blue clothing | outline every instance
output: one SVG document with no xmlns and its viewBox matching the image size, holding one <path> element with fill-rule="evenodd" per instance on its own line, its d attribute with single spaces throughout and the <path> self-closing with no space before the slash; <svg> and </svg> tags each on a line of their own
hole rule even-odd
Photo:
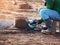
<svg viewBox="0 0 60 45">
<path fill-rule="evenodd" d="M 60 14 L 56 11 L 50 9 L 42 8 L 38 8 L 38 11 L 40 15 L 46 24 L 47 28 L 48 26 L 49 32 L 50 32 L 54 31 L 52 29 L 52 21 L 50 20 L 60 20 Z"/>
<path fill-rule="evenodd" d="M 41 8 L 39 9 L 38 10 L 38 11 L 40 15 L 43 19 L 43 20 L 50 19 L 56 20 L 60 20 L 60 14 L 56 11 L 49 9 L 43 8 L 45 9 Z"/>
</svg>

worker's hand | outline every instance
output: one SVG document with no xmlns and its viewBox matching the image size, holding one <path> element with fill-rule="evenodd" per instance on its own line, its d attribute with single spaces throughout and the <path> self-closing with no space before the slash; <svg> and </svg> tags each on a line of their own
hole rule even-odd
<svg viewBox="0 0 60 45">
<path fill-rule="evenodd" d="M 37 24 L 40 24 L 44 21 L 41 20 L 37 20 Z"/>
</svg>

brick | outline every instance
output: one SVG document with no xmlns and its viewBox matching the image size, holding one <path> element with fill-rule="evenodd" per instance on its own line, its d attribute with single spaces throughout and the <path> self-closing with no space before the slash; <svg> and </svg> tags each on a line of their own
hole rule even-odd
<svg viewBox="0 0 60 45">
<path fill-rule="evenodd" d="M 20 9 L 32 9 L 32 7 L 30 5 L 26 4 L 21 4 L 20 7 Z"/>
<path fill-rule="evenodd" d="M 19 18 L 15 20 L 15 27 L 23 29 L 25 29 L 29 27 L 26 21 L 26 18 L 24 17 L 16 17 Z"/>
</svg>

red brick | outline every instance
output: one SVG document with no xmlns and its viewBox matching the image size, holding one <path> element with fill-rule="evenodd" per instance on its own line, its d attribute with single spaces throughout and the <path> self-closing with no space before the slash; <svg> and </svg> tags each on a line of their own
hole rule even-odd
<svg viewBox="0 0 60 45">
<path fill-rule="evenodd" d="M 15 20 L 15 27 L 19 28 L 24 29 L 28 28 L 28 25 L 26 21 L 26 18 L 22 17 L 16 17 L 19 18 Z"/>
<path fill-rule="evenodd" d="M 32 9 L 32 7 L 30 5 L 26 4 L 21 4 L 20 7 L 20 9 Z"/>
</svg>

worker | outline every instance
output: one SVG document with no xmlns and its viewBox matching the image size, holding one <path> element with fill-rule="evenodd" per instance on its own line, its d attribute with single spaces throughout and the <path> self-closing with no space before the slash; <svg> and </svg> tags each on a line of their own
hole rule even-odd
<svg viewBox="0 0 60 45">
<path fill-rule="evenodd" d="M 43 32 L 43 33 L 48 34 L 55 34 L 56 32 L 55 33 L 52 27 L 53 22 L 50 20 L 60 20 L 60 0 L 43 0 L 45 4 L 45 8 L 40 8 L 39 6 L 38 11 L 38 12 L 40 15 L 42 19 L 41 21 L 40 19 L 41 24 L 42 22 L 46 22 L 45 23 L 48 28 L 48 31 Z"/>
</svg>

